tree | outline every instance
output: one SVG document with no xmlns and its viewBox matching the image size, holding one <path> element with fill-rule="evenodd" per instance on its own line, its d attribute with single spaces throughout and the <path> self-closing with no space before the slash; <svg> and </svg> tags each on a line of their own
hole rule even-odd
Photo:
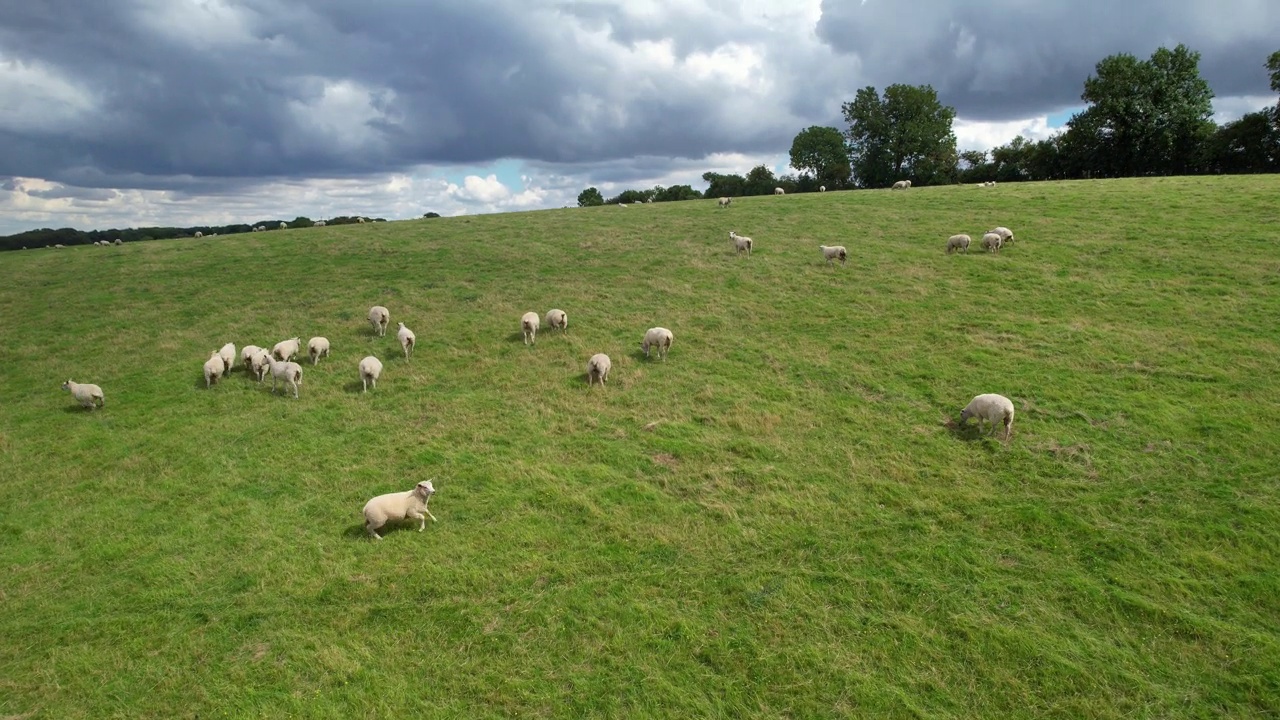
<svg viewBox="0 0 1280 720">
<path fill-rule="evenodd" d="M 1270 75 L 1270 87 L 1273 92 L 1280 93 L 1280 51 L 1275 51 L 1268 59 L 1266 65 Z"/>
<path fill-rule="evenodd" d="M 958 158 L 952 126 L 956 110 L 940 103 L 933 87 L 897 84 L 886 87 L 883 100 L 871 86 L 858 91 L 853 102 L 845 103 L 841 108 L 849 127 L 847 134 L 856 184 L 861 187 L 887 187 L 897 180 L 908 179 L 917 184 L 935 184 L 955 180 Z"/>
<path fill-rule="evenodd" d="M 599 206 L 605 204 L 604 198 L 600 192 L 596 187 L 589 187 L 581 192 L 577 199 L 578 206 L 582 207 Z"/>
<path fill-rule="evenodd" d="M 1220 173 L 1255 173 L 1280 171 L 1280 128 L 1271 112 L 1265 110 L 1246 115 L 1221 127 L 1215 132 L 1207 146 L 1206 152 L 1208 169 Z"/>
<path fill-rule="evenodd" d="M 841 188 L 848 185 L 851 174 L 849 154 L 844 137 L 836 127 L 810 126 L 796 135 L 790 150 L 790 162 L 791 166 L 808 174 L 820 185 L 824 185 L 831 189 Z"/>
<path fill-rule="evenodd" d="M 428 212 L 423 215 L 423 218 L 428 219 L 441 217 L 440 213 L 432 212 Z"/>
<path fill-rule="evenodd" d="M 1145 62 L 1129 54 L 1110 55 L 1095 66 L 1096 74 L 1086 80 L 1082 98 L 1090 105 L 1068 122 L 1068 133 L 1077 136 L 1071 144 L 1079 150 L 1088 150 L 1090 167 L 1107 176 L 1127 176 L 1156 173 L 1168 174 L 1194 171 L 1201 149 L 1212 132 L 1212 91 L 1198 73 L 1199 54 L 1180 44 L 1172 50 L 1161 47 Z"/>
<path fill-rule="evenodd" d="M 751 169 L 746 176 L 744 184 L 744 195 L 763 195 L 772 194 L 778 185 L 778 181 L 771 169 L 762 164 Z"/>
<path fill-rule="evenodd" d="M 724 175 L 711 172 L 707 172 L 702 175 L 702 179 L 707 182 L 709 186 L 705 193 L 705 197 L 735 197 L 744 195 L 745 179 L 740 175 L 734 174 Z"/>
</svg>

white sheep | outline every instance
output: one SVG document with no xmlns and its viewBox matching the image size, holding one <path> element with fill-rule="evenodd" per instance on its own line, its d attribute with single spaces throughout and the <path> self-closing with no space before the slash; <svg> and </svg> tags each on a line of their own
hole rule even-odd
<svg viewBox="0 0 1280 720">
<path fill-rule="evenodd" d="M 398 326 L 397 338 L 404 352 L 406 360 L 409 359 L 411 353 L 415 346 L 416 340 L 416 335 L 401 321 Z"/>
<path fill-rule="evenodd" d="M 718 202 L 718 207 L 723 208 L 729 207 L 732 201 L 731 197 L 720 197 L 717 202 Z"/>
<path fill-rule="evenodd" d="M 62 244 L 55 244 L 53 247 L 56 249 L 63 249 L 65 246 Z"/>
<path fill-rule="evenodd" d="M 910 187 L 910 181 L 905 180 L 901 180 L 893 183 L 891 187 L 892 190 L 906 189 Z"/>
<path fill-rule="evenodd" d="M 261 232 L 266 231 L 266 227 L 261 225 L 260 226 L 254 227 L 253 230 L 255 232 Z"/>
<path fill-rule="evenodd" d="M 369 310 L 367 318 L 373 327 L 375 332 L 379 336 L 384 336 L 389 322 L 389 310 L 382 306 L 374 306 Z"/>
<path fill-rule="evenodd" d="M 250 368 L 259 383 L 263 382 L 266 373 L 269 369 L 269 361 L 271 358 L 271 353 L 265 349 L 258 349 L 256 353 L 250 358 Z"/>
<path fill-rule="evenodd" d="M 118 238 L 114 240 L 114 245 L 119 246 L 123 244 L 122 238 Z"/>
<path fill-rule="evenodd" d="M 734 242 L 737 255 L 745 250 L 750 257 L 753 245 L 753 241 L 750 237 L 740 236 L 733 231 L 729 231 L 730 240 Z"/>
<path fill-rule="evenodd" d="M 255 345 L 250 345 L 242 347 L 240 358 L 246 372 L 251 371 L 252 362 L 253 358 L 260 352 L 265 352 L 265 350 Z"/>
<path fill-rule="evenodd" d="M 357 220 L 358 223 L 362 224 L 366 222 L 366 219 L 363 217 L 358 217 Z"/>
<path fill-rule="evenodd" d="M 318 336 L 310 339 L 308 344 L 309 355 L 314 367 L 317 363 L 320 356 L 328 357 L 330 353 L 330 343 L 328 339 L 324 337 Z"/>
<path fill-rule="evenodd" d="M 546 315 L 544 319 L 545 322 L 551 330 L 558 328 L 562 330 L 562 333 L 567 333 L 567 315 L 564 310 L 556 309 L 551 309 Z"/>
<path fill-rule="evenodd" d="M 957 234 L 950 237 L 947 242 L 946 249 L 946 253 L 950 254 L 954 251 L 962 252 L 967 254 L 967 250 L 971 242 L 970 236 L 966 234 Z"/>
<path fill-rule="evenodd" d="M 1005 441 L 1009 439 L 1015 412 L 1014 404 L 1007 398 L 998 394 L 981 394 L 974 397 L 960 413 L 960 424 L 963 425 L 970 417 L 977 417 L 980 430 L 985 420 L 990 425 L 989 432 L 993 432 L 998 424 L 1003 426 L 1005 433 Z"/>
<path fill-rule="evenodd" d="M 273 378 L 272 393 L 276 393 L 277 381 L 281 381 L 293 389 L 295 399 L 299 398 L 299 388 L 302 378 L 302 367 L 295 362 L 279 361 L 269 355 L 265 358 Z"/>
<path fill-rule="evenodd" d="M 847 249 L 843 246 L 831 246 L 819 245 L 820 248 L 826 261 L 830 265 L 834 259 L 839 259 L 842 265 L 846 264 L 847 256 Z"/>
<path fill-rule="evenodd" d="M 359 366 L 359 373 L 363 384 L 363 388 L 362 392 L 367 392 L 371 384 L 376 390 L 376 382 L 382 372 L 383 366 L 380 360 L 373 356 L 367 356 L 360 361 Z"/>
<path fill-rule="evenodd" d="M 194 238 L 198 239 L 203 237 L 203 233 L 200 231 L 196 231 L 194 234 Z"/>
<path fill-rule="evenodd" d="M 312 224 L 316 227 L 322 227 L 326 226 L 326 221 L 320 220 L 316 221 Z"/>
<path fill-rule="evenodd" d="M 780 187 L 775 187 L 773 194 L 776 196 L 785 195 L 785 190 Z"/>
<path fill-rule="evenodd" d="M 540 322 L 538 314 L 531 311 L 525 313 L 521 319 L 521 325 L 523 340 L 525 345 L 536 344 L 536 335 Z"/>
<path fill-rule="evenodd" d="M 647 359 L 650 353 L 650 348 L 656 348 L 660 359 L 664 361 L 674 340 L 674 334 L 669 330 L 662 327 L 655 327 L 647 330 L 641 345 Z"/>
<path fill-rule="evenodd" d="M 220 348 L 218 353 L 224 364 L 224 376 L 229 375 L 236 362 L 236 349 L 234 344 L 229 342 Z"/>
<path fill-rule="evenodd" d="M 821 185 L 818 189 L 820 193 L 824 193 L 827 189 L 825 185 Z"/>
<path fill-rule="evenodd" d="M 1000 234 L 990 232 L 985 234 L 982 239 L 983 248 L 988 252 L 992 252 L 999 253 L 1002 245 L 1002 239 Z"/>
<path fill-rule="evenodd" d="M 279 229 L 282 230 L 288 229 L 288 225 L 284 222 L 280 222 L 279 225 Z"/>
<path fill-rule="evenodd" d="M 1001 226 L 993 229 L 988 232 L 997 234 L 1001 236 L 1002 246 L 1005 244 L 1014 244 L 1014 236 L 1012 231 L 1005 227 Z"/>
<path fill-rule="evenodd" d="M 280 361 L 287 362 L 297 355 L 300 349 L 300 337 L 294 337 L 275 344 L 271 352 L 274 357 Z"/>
<path fill-rule="evenodd" d="M 64 390 L 68 390 L 81 406 L 92 410 L 96 407 L 105 407 L 105 398 L 102 390 L 97 384 L 77 383 L 69 379 L 60 387 Z"/>
<path fill-rule="evenodd" d="M 206 381 L 206 388 L 210 387 L 223 375 L 226 370 L 226 366 L 219 352 L 213 351 L 210 357 L 203 365 L 203 374 Z"/>
<path fill-rule="evenodd" d="M 587 371 L 589 387 L 593 385 L 595 380 L 598 379 L 603 387 L 606 383 L 607 377 L 611 368 L 611 360 L 605 353 L 599 353 L 592 356 L 589 360 L 587 366 Z"/>
<path fill-rule="evenodd" d="M 420 520 L 419 533 L 424 530 L 426 517 L 430 517 L 433 522 L 438 521 L 428 508 L 429 500 L 435 492 L 432 480 L 420 481 L 411 491 L 390 493 L 377 496 L 368 501 L 363 508 L 366 530 L 375 539 L 383 539 L 376 531 L 384 526 L 388 521 L 395 520 L 415 519 Z"/>
</svg>

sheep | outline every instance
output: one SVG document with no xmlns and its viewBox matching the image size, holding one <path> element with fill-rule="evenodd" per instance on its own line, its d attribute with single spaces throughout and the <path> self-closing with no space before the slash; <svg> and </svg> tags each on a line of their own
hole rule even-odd
<svg viewBox="0 0 1280 720">
<path fill-rule="evenodd" d="M 64 390 L 68 390 L 81 406 L 92 410 L 96 408 L 105 406 L 105 398 L 102 390 L 97 384 L 77 383 L 69 379 L 60 387 Z"/>
<path fill-rule="evenodd" d="M 820 248 L 829 266 L 833 260 L 838 258 L 842 265 L 846 264 L 847 256 L 847 249 L 843 246 L 831 246 L 819 245 Z"/>
<path fill-rule="evenodd" d="M 277 359 L 283 362 L 287 362 L 297 355 L 300 349 L 300 337 L 294 337 L 278 343 L 272 349 L 271 354 Z"/>
<path fill-rule="evenodd" d="M 366 219 L 362 217 L 358 217 L 357 220 L 358 223 L 362 224 L 366 222 Z"/>
<path fill-rule="evenodd" d="M 219 351 L 213 351 L 210 357 L 204 364 L 203 369 L 203 373 L 207 389 L 219 379 L 227 369 Z"/>
<path fill-rule="evenodd" d="M 194 234 L 194 238 L 198 239 L 203 237 L 203 233 L 200 231 L 196 231 Z"/>
<path fill-rule="evenodd" d="M 360 361 L 359 366 L 359 373 L 363 384 L 363 388 L 362 392 L 366 392 L 371 384 L 376 390 L 376 382 L 380 375 L 384 365 L 375 356 L 367 356 Z"/>
<path fill-rule="evenodd" d="M 299 398 L 299 388 L 302 378 L 302 367 L 295 362 L 279 361 L 268 355 L 266 360 L 273 378 L 272 393 L 276 393 L 277 381 L 282 382 L 293 388 L 295 400 Z"/>
<path fill-rule="evenodd" d="M 62 244 L 55 244 L 54 247 L 56 249 L 63 249 L 65 246 Z"/>
<path fill-rule="evenodd" d="M 987 252 L 992 252 L 999 253 L 1002 245 L 1002 239 L 1000 234 L 990 232 L 985 234 L 982 239 L 982 245 Z"/>
<path fill-rule="evenodd" d="M 744 249 L 747 253 L 750 257 L 752 249 L 753 243 L 751 238 L 737 235 L 734 231 L 730 231 L 729 234 L 730 239 L 735 243 L 736 253 L 740 254 Z"/>
<path fill-rule="evenodd" d="M 720 197 L 717 202 L 719 208 L 725 208 L 729 207 L 732 201 L 731 197 Z"/>
<path fill-rule="evenodd" d="M 665 362 L 667 354 L 674 340 L 674 335 L 670 330 L 660 327 L 654 327 L 647 330 L 641 345 L 647 359 L 649 356 L 651 347 L 655 347 L 658 352 L 659 358 Z"/>
<path fill-rule="evenodd" d="M 970 236 L 966 234 L 957 234 L 950 237 L 947 242 L 946 249 L 946 253 L 950 254 L 954 251 L 962 252 L 967 254 L 967 250 L 971 242 Z"/>
<path fill-rule="evenodd" d="M 592 356 L 589 360 L 587 366 L 587 371 L 589 386 L 590 387 L 594 384 L 594 380 L 598 378 L 600 380 L 602 387 L 606 384 L 607 377 L 611 368 L 611 360 L 605 353 L 599 353 Z"/>
<path fill-rule="evenodd" d="M 254 233 L 255 232 L 261 232 L 266 231 L 266 227 L 261 225 L 253 228 Z"/>
<path fill-rule="evenodd" d="M 997 234 L 1001 236 L 1002 246 L 1005 244 L 1014 244 L 1014 236 L 1011 230 L 1005 227 L 1001 226 L 993 229 L 988 232 Z"/>
<path fill-rule="evenodd" d="M 235 363 L 236 357 L 236 349 L 234 344 L 230 342 L 221 347 L 218 353 L 224 364 L 224 376 L 229 375 Z"/>
<path fill-rule="evenodd" d="M 435 491 L 432 480 L 420 481 L 411 491 L 390 493 L 377 496 L 368 501 L 363 508 L 366 530 L 374 539 L 383 539 L 376 531 L 384 526 L 388 521 L 395 520 L 415 519 L 420 520 L 419 532 L 424 531 L 426 518 L 430 517 L 434 523 L 438 520 L 428 509 L 429 500 Z"/>
<path fill-rule="evenodd" d="M 259 349 L 256 354 L 252 356 L 250 363 L 250 369 L 256 377 L 259 383 L 263 382 L 266 373 L 269 369 L 270 352 L 264 349 Z"/>
<path fill-rule="evenodd" d="M 892 190 L 906 189 L 910 187 L 910 181 L 905 180 L 901 180 L 893 183 L 891 187 Z"/>
<path fill-rule="evenodd" d="M 313 364 L 313 366 L 317 364 L 318 360 L 321 356 L 328 357 L 330 353 L 330 343 L 328 339 L 324 337 L 317 336 L 310 339 L 308 345 L 309 355 Z"/>
<path fill-rule="evenodd" d="M 567 333 L 567 315 L 564 310 L 556 309 L 551 309 L 545 316 L 544 321 L 552 331 L 557 328 L 562 329 L 562 333 Z"/>
<path fill-rule="evenodd" d="M 386 329 L 389 322 L 389 310 L 382 306 L 373 306 L 369 311 L 367 316 L 374 329 L 375 333 L 379 336 L 385 336 Z"/>
<path fill-rule="evenodd" d="M 248 345 L 243 348 L 241 352 L 241 361 L 245 368 L 246 372 L 250 371 L 252 368 L 252 362 L 254 357 L 261 352 L 266 352 L 264 349 L 254 345 Z"/>
<path fill-rule="evenodd" d="M 825 185 L 823 185 L 819 187 L 818 191 L 821 193 L 825 193 L 827 189 Z"/>
<path fill-rule="evenodd" d="M 284 222 L 280 222 L 279 225 L 279 229 L 282 230 L 288 229 L 288 225 Z"/>
<path fill-rule="evenodd" d="M 785 195 L 785 190 L 780 187 L 775 187 L 773 194 L 776 196 Z"/>
<path fill-rule="evenodd" d="M 960 424 L 963 425 L 970 417 L 977 417 L 980 430 L 984 420 L 990 425 L 989 432 L 994 432 L 997 422 L 1004 427 L 1005 442 L 1009 439 L 1015 412 L 1014 404 L 1007 398 L 998 394 L 981 394 L 974 397 L 960 413 Z"/>
<path fill-rule="evenodd" d="M 123 242 L 121 238 L 116 238 L 114 241 L 114 245 L 119 246 L 123 244 Z"/>
<path fill-rule="evenodd" d="M 406 360 L 408 360 L 416 342 L 416 336 L 402 321 L 398 325 L 397 337 L 405 355 Z"/>
<path fill-rule="evenodd" d="M 536 333 L 539 328 L 539 317 L 536 312 L 531 311 L 524 314 L 521 319 L 521 328 L 525 345 L 536 344 Z"/>
<path fill-rule="evenodd" d="M 313 226 L 318 227 L 322 227 L 326 226 L 326 221 L 321 220 L 313 222 Z"/>
</svg>

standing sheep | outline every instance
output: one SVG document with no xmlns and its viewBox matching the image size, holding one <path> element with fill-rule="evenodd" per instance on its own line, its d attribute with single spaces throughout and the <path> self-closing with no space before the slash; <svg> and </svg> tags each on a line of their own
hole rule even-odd
<svg viewBox="0 0 1280 720">
<path fill-rule="evenodd" d="M 255 345 L 249 345 L 242 348 L 240 358 L 246 372 L 251 370 L 253 358 L 260 352 L 265 352 L 263 349 Z"/>
<path fill-rule="evenodd" d="M 366 219 L 363 217 L 358 217 L 357 220 L 358 223 L 362 224 L 366 222 Z"/>
<path fill-rule="evenodd" d="M 200 231 L 196 231 L 194 234 L 194 238 L 198 239 L 203 237 L 203 233 Z"/>
<path fill-rule="evenodd" d="M 536 344 L 536 335 L 540 321 L 537 313 L 531 311 L 524 314 L 521 319 L 521 325 L 523 340 L 525 345 Z"/>
<path fill-rule="evenodd" d="M 229 342 L 220 348 L 218 353 L 224 364 L 224 376 L 228 376 L 235 365 L 236 359 L 236 349 L 234 344 Z"/>
<path fill-rule="evenodd" d="M 988 231 L 1001 236 L 1002 246 L 1005 244 L 1013 244 L 1014 238 L 1012 231 L 1005 227 L 1001 226 Z"/>
<path fill-rule="evenodd" d="M 818 189 L 820 193 L 824 193 L 827 189 L 825 185 L 821 185 Z"/>
<path fill-rule="evenodd" d="M 368 313 L 368 319 L 374 329 L 375 334 L 379 336 L 384 336 L 389 322 L 389 310 L 382 306 L 373 306 Z"/>
<path fill-rule="evenodd" d="M 950 237 L 947 242 L 946 249 L 946 253 L 950 254 L 954 251 L 958 251 L 967 254 L 967 250 L 971 242 L 970 236 L 966 234 L 958 234 Z"/>
<path fill-rule="evenodd" d="M 283 361 L 278 361 L 271 356 L 267 356 L 267 363 L 273 378 L 272 393 L 276 392 L 277 380 L 282 382 L 293 389 L 295 399 L 299 398 L 299 388 L 302 378 L 302 367 L 295 362 Z"/>
<path fill-rule="evenodd" d="M 300 349 L 300 337 L 294 337 L 278 343 L 272 349 L 271 354 L 277 359 L 281 361 L 287 362 L 297 355 Z"/>
<path fill-rule="evenodd" d="M 376 382 L 380 375 L 384 365 L 374 356 L 367 356 L 360 361 L 359 366 L 359 373 L 363 384 L 363 388 L 362 392 L 367 392 L 371 384 L 376 390 Z"/>
<path fill-rule="evenodd" d="M 673 333 L 668 329 L 660 327 L 654 327 L 647 331 L 641 344 L 643 350 L 647 359 L 649 356 L 651 347 L 655 347 L 661 360 L 665 361 L 667 355 L 674 339 Z"/>
<path fill-rule="evenodd" d="M 977 417 L 980 430 L 985 420 L 990 426 L 987 431 L 993 432 L 998 424 L 1004 427 L 1005 435 L 1005 442 L 1009 439 L 1015 412 L 1013 403 L 1007 398 L 998 394 L 981 394 L 974 397 L 960 413 L 960 425 L 964 425 L 970 417 Z"/>
<path fill-rule="evenodd" d="M 592 356 L 589 360 L 587 366 L 587 371 L 589 387 L 593 385 L 595 380 L 598 379 L 603 387 L 606 383 L 609 372 L 611 368 L 611 360 L 605 353 L 599 353 Z"/>
<path fill-rule="evenodd" d="M 426 517 L 430 517 L 433 522 L 438 521 L 428 508 L 429 500 L 435 491 L 431 480 L 419 482 L 411 491 L 390 493 L 377 496 L 368 501 L 363 509 L 366 530 L 374 539 L 383 539 L 376 531 L 392 520 L 416 519 L 420 521 L 419 533 L 424 530 Z"/>
<path fill-rule="evenodd" d="M 907 185 L 907 181 L 900 180 L 893 183 L 890 190 L 896 190 L 905 189 L 910 186 Z"/>
<path fill-rule="evenodd" d="M 839 259 L 842 265 L 846 264 L 847 256 L 847 249 L 843 246 L 830 246 L 820 245 L 820 248 L 829 266 L 834 259 Z"/>
<path fill-rule="evenodd" d="M 256 353 L 251 357 L 250 364 L 250 369 L 259 383 L 263 382 L 266 373 L 269 369 L 269 361 L 271 358 L 271 353 L 265 349 L 258 349 Z"/>
<path fill-rule="evenodd" d="M 737 254 L 741 254 L 745 250 L 750 257 L 753 245 L 752 238 L 738 235 L 733 231 L 729 231 L 730 240 L 734 242 Z"/>
<path fill-rule="evenodd" d="M 1002 245 L 1002 239 L 998 233 L 985 233 L 982 239 L 983 248 L 988 252 L 992 252 L 999 253 Z"/>
<path fill-rule="evenodd" d="M 545 322 L 551 330 L 558 328 L 562 330 L 562 333 L 567 333 L 567 315 L 564 310 L 556 309 L 552 309 L 546 315 L 544 319 Z"/>
<path fill-rule="evenodd" d="M 785 195 L 785 190 L 780 187 L 776 187 L 772 193 L 776 196 Z"/>
<path fill-rule="evenodd" d="M 60 387 L 64 390 L 68 390 L 81 406 L 92 410 L 96 408 L 105 406 L 105 398 L 102 390 L 97 384 L 77 383 L 69 379 Z"/>
<path fill-rule="evenodd" d="M 313 222 L 313 226 L 318 227 L 322 227 L 326 226 L 326 221 L 322 220 L 321 220 Z"/>
<path fill-rule="evenodd" d="M 328 357 L 330 353 L 330 343 L 328 339 L 324 337 L 317 336 L 310 339 L 308 344 L 309 355 L 314 367 L 317 363 L 320 356 Z"/>
<path fill-rule="evenodd" d="M 280 222 L 279 225 L 279 229 L 282 230 L 288 229 L 288 225 L 284 222 Z"/>
<path fill-rule="evenodd" d="M 207 389 L 221 377 L 225 371 L 226 367 L 224 362 L 218 351 L 212 351 L 210 358 L 203 364 L 203 374 L 206 384 Z"/>
<path fill-rule="evenodd" d="M 718 200 L 718 208 L 725 208 L 729 207 L 732 201 L 730 197 L 720 197 Z"/>
<path fill-rule="evenodd" d="M 406 360 L 408 360 L 416 342 L 416 336 L 402 321 L 398 325 L 397 337 L 405 356 Z"/>
</svg>

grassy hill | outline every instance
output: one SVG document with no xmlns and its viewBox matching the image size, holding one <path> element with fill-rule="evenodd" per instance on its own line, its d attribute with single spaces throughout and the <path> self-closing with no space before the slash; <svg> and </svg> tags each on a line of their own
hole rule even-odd
<svg viewBox="0 0 1280 720">
<path fill-rule="evenodd" d="M 1280 482 L 1280 176 L 928 188 L 738 199 L 725 211 L 706 201 L 355 225 L 213 238 L 4 253 L 0 270 L 0 715 L 26 718 L 251 717 L 1178 717 L 1263 716 L 1280 712 Z M 241 371 L 206 391 L 200 367 L 222 343 L 268 345 L 293 336 L 330 338 L 333 356 L 305 369 L 299 401 L 256 384 Z M 436 478 L 435 523 L 364 538 L 359 510 L 368 498 Z M 1008 395 L 1018 411 L 1008 445 L 951 423 L 975 393 Z M 1009 225 L 1019 240 L 1000 254 L 944 255 L 946 236 Z M 378 303 L 417 332 L 417 354 L 405 362 L 393 336 L 374 337 L 364 315 Z M 534 348 L 520 342 L 519 316 L 558 307 L 569 312 L 568 335 L 541 332 Z M 86 413 L 58 386 L 68 378 L 104 387 L 106 410 Z M 668 362 L 644 361 L 638 343 L 654 324 L 676 333 Z M 587 390 L 584 363 L 596 351 L 614 359 L 608 388 Z M 362 396 L 355 366 L 370 353 L 387 365 L 376 391 Z M 848 266 L 826 266 L 817 244 L 846 244 Z M 729 229 L 756 239 L 751 258 L 732 254 Z"/>
</svg>

